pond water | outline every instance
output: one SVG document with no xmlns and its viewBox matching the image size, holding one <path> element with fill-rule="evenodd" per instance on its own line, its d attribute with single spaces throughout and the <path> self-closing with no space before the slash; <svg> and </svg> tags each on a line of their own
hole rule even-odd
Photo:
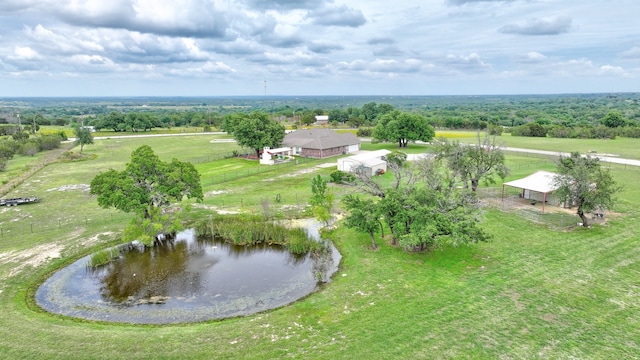
<svg viewBox="0 0 640 360">
<path fill-rule="evenodd" d="M 86 257 L 59 271 L 42 284 L 36 293 L 36 303 L 49 312 L 79 318 L 104 321 L 149 324 L 158 324 L 192 322 L 247 315 L 286 305 L 309 294 L 318 288 L 318 280 L 329 281 L 331 276 L 337 269 L 341 255 L 331 244 L 329 252 L 323 256 L 308 254 L 299 256 L 291 254 L 283 247 L 263 245 L 247 247 L 228 244 L 218 240 L 197 237 L 192 230 L 178 233 L 177 238 L 145 251 L 133 250 L 123 254 L 116 261 L 93 270 L 88 265 L 91 257 Z M 316 224 L 312 222 L 306 229 L 311 236 L 318 237 Z"/>
</svg>

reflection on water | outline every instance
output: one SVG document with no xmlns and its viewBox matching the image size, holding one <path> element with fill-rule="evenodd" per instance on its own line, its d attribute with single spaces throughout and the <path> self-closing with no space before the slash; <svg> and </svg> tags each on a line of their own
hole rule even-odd
<svg viewBox="0 0 640 360">
<path fill-rule="evenodd" d="M 326 254 L 293 255 L 282 247 L 262 245 L 249 247 L 231 245 L 218 240 L 196 237 L 192 230 L 178 234 L 175 241 L 169 241 L 148 251 L 131 251 L 121 255 L 119 259 L 103 267 L 92 269 L 87 266 L 87 257 L 56 273 L 41 286 L 36 295 L 36 300 L 40 306 L 51 312 L 82 318 L 108 321 L 142 323 L 168 323 L 197 321 L 249 314 L 285 305 L 302 297 L 315 290 L 320 282 L 328 281 L 339 263 L 340 255 L 332 245 Z"/>
</svg>

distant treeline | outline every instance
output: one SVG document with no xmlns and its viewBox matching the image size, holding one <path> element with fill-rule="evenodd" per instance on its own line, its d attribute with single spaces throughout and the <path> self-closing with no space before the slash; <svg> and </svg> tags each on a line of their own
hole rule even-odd
<svg viewBox="0 0 640 360">
<path fill-rule="evenodd" d="M 314 123 L 316 115 L 329 115 L 329 126 L 346 126 L 356 128 L 366 128 L 375 127 L 379 117 L 395 109 L 402 111 L 418 113 L 426 117 L 429 123 L 436 129 L 488 129 L 494 133 L 505 131 L 521 136 L 535 136 L 607 138 L 618 136 L 638 137 L 640 122 L 640 93 L 614 94 L 534 95 L 502 96 L 462 96 L 336 97 L 240 97 L 218 98 L 82 98 L 0 99 L 0 123 L 16 124 L 19 120 L 23 125 L 66 125 L 83 123 L 104 131 L 145 131 L 155 128 L 167 128 L 187 126 L 220 128 L 226 116 L 240 112 L 260 111 L 269 114 L 271 118 L 293 128 Z"/>
</svg>

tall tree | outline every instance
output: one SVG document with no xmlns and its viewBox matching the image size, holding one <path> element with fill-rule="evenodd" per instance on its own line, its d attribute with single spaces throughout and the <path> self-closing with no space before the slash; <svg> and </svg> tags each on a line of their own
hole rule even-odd
<svg viewBox="0 0 640 360">
<path fill-rule="evenodd" d="M 501 146 L 497 144 L 496 137 L 486 134 L 483 138 L 478 132 L 476 144 L 461 144 L 458 140 L 450 143 L 444 138 L 436 147 L 436 155 L 440 160 L 445 160 L 449 166 L 463 183 L 465 188 L 471 184 L 471 190 L 476 191 L 481 181 L 487 184 L 492 184 L 496 181 L 494 176 L 504 179 L 508 175 L 509 170 L 505 163 L 504 155 L 501 149 Z"/>
<path fill-rule="evenodd" d="M 345 226 L 367 233 L 370 237 L 371 241 L 371 245 L 373 249 L 378 249 L 375 239 L 375 232 L 379 225 L 378 220 L 378 213 L 374 211 L 375 207 L 375 204 L 372 199 L 363 199 L 356 195 L 350 194 L 343 198 L 343 202 L 349 213 L 344 219 Z"/>
<path fill-rule="evenodd" d="M 571 207 L 577 206 L 576 214 L 581 218 L 583 227 L 589 227 L 589 222 L 585 213 L 610 209 L 613 205 L 615 199 L 614 196 L 622 188 L 616 184 L 608 169 L 602 167 L 598 158 L 588 156 L 581 156 L 578 152 L 574 152 L 568 157 L 561 157 L 558 162 L 558 175 L 554 178 L 554 182 L 558 188 L 554 193 L 558 200 L 566 205 Z"/>
<path fill-rule="evenodd" d="M 89 128 L 82 126 L 78 126 L 74 128 L 74 131 L 76 139 L 75 141 L 77 145 L 80 145 L 80 152 L 84 151 L 83 150 L 84 145 L 94 144 L 93 143 L 93 137 Z"/>
<path fill-rule="evenodd" d="M 125 233 L 140 236 L 139 240 L 151 243 L 157 235 L 175 231 L 179 228 L 179 224 L 169 216 L 167 209 L 172 203 L 191 198 L 202 201 L 203 197 L 199 173 L 191 163 L 183 162 L 174 159 L 169 163 L 161 161 L 149 146 L 143 145 L 132 152 L 130 161 L 122 172 L 112 169 L 99 174 L 91 181 L 90 193 L 97 196 L 98 204 L 104 208 L 112 207 L 124 212 L 135 213 L 136 217 Z M 140 229 L 145 229 L 144 234 L 140 234 Z M 125 240 L 133 240 L 132 237 Z"/>
<path fill-rule="evenodd" d="M 334 200 L 334 195 L 328 187 L 327 182 L 321 175 L 318 175 L 312 179 L 311 183 L 312 187 L 312 196 L 309 202 L 312 206 L 313 213 L 318 220 L 322 221 L 325 225 L 329 225 L 331 220 Z"/>
<path fill-rule="evenodd" d="M 625 126 L 628 122 L 628 121 L 620 112 L 616 111 L 611 111 L 605 115 L 602 120 L 602 124 L 610 128 L 613 128 Z"/>
<path fill-rule="evenodd" d="M 265 147 L 277 148 L 281 145 L 285 135 L 285 130 L 284 126 L 269 119 L 267 114 L 260 112 L 254 112 L 247 114 L 234 114 L 227 117 L 224 124 L 224 130 L 233 135 L 239 145 L 254 149 L 258 158 L 260 155 L 260 151 Z"/>
<path fill-rule="evenodd" d="M 431 141 L 435 135 L 435 132 L 425 117 L 419 114 L 403 112 L 395 110 L 383 115 L 378 118 L 378 123 L 374 129 L 372 134 L 373 138 L 379 141 L 392 141 L 397 142 L 399 147 L 403 148 L 407 147 L 409 141 L 413 142 L 418 140 L 425 141 Z"/>
</svg>

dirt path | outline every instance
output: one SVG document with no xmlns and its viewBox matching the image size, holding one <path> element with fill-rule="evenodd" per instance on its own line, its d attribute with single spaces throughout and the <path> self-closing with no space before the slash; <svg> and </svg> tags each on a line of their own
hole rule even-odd
<svg viewBox="0 0 640 360">
<path fill-rule="evenodd" d="M 50 151 L 39 161 L 31 165 L 29 169 L 18 176 L 12 179 L 0 187 L 0 197 L 3 197 L 26 180 L 48 165 L 57 161 L 62 155 L 62 154 L 71 149 L 75 146 L 75 142 L 65 143 L 61 148 Z"/>
</svg>

